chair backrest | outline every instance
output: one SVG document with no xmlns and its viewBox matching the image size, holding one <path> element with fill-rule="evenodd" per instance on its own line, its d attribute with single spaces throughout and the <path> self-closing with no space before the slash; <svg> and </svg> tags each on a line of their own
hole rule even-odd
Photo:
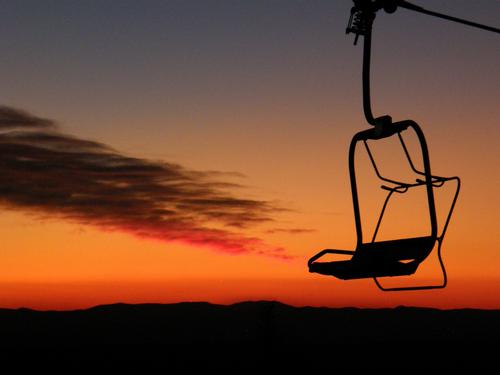
<svg viewBox="0 0 500 375">
<path fill-rule="evenodd" d="M 409 128 L 413 129 L 416 134 L 421 149 L 423 169 L 422 174 L 424 178 L 423 182 L 415 185 L 425 185 L 426 189 L 428 205 L 428 211 L 430 226 L 430 232 L 429 237 L 435 240 L 437 237 L 437 223 L 435 203 L 433 191 L 433 177 L 431 173 L 430 162 L 427 144 L 423 132 L 417 123 L 411 120 L 406 120 L 398 122 L 391 123 L 375 127 L 356 133 L 351 142 L 349 150 L 349 167 L 351 188 L 355 221 L 357 238 L 357 249 L 363 246 L 363 234 L 359 203 L 355 166 L 355 161 L 356 145 L 360 142 L 365 142 L 368 140 L 378 140 L 390 137 L 395 136 Z"/>
</svg>

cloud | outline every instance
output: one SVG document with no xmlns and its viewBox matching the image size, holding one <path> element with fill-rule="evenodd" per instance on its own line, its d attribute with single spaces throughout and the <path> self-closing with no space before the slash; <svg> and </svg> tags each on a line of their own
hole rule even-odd
<svg viewBox="0 0 500 375">
<path fill-rule="evenodd" d="M 22 110 L 9 107 L 5 106 L 0 106 L 0 130 L 15 128 L 43 128 L 47 129 L 56 127 L 55 123 L 50 120 L 33 116 L 26 112 Z"/>
<path fill-rule="evenodd" d="M 299 234 L 312 233 L 316 231 L 314 229 L 298 228 L 275 228 L 273 229 L 267 230 L 266 233 L 271 234 L 281 233 L 292 234 Z"/>
<path fill-rule="evenodd" d="M 53 121 L 36 117 L 24 111 L 3 106 L 0 110 L 0 205 L 8 208 L 32 212 L 41 217 L 52 217 L 95 226 L 105 230 L 122 231 L 141 237 L 171 242 L 176 241 L 233 254 L 259 254 L 288 259 L 284 249 L 265 244 L 261 239 L 242 235 L 241 230 L 260 223 L 272 221 L 272 216 L 282 210 L 271 202 L 238 197 L 231 193 L 240 185 L 219 180 L 225 173 L 214 171 L 196 171 L 187 169 L 178 164 L 149 160 L 127 156 L 102 143 L 78 138 L 59 132 Z"/>
</svg>

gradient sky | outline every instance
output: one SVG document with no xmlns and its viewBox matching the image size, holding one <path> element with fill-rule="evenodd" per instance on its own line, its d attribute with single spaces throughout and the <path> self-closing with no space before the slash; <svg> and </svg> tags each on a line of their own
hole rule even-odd
<svg viewBox="0 0 500 375">
<path fill-rule="evenodd" d="M 440 291 L 387 294 L 378 291 L 371 280 L 345 282 L 307 272 L 306 260 L 322 248 L 352 249 L 356 243 L 347 165 L 347 151 L 352 134 L 368 127 L 363 117 L 361 99 L 361 45 L 353 46 L 353 37 L 344 33 L 352 1 L 181 0 L 177 1 L 7 1 L 2 5 L 0 78 L 1 101 L 0 126 L 6 146 L 2 158 L 11 158 L 13 138 L 24 147 L 15 149 L 28 162 L 34 146 L 80 154 L 72 166 L 93 160 L 92 168 L 101 168 L 98 175 L 48 166 L 22 174 L 22 169 L 3 171 L 0 223 L 0 306 L 57 309 L 86 307 L 101 303 L 202 301 L 229 303 L 244 300 L 273 299 L 296 305 L 375 307 L 405 305 L 415 306 L 500 308 L 499 169 L 500 36 L 401 9 L 391 16 L 379 11 L 374 26 L 372 80 L 373 111 L 376 115 L 389 114 L 396 120 L 411 118 L 421 124 L 428 141 L 434 173 L 462 177 L 463 189 L 442 250 L 449 275 L 449 287 Z M 493 0 L 413 1 L 423 7 L 490 25 L 500 27 L 500 2 Z M 128 187 L 133 177 L 141 187 L 120 195 L 99 192 L 96 207 L 79 208 L 56 197 L 40 200 L 47 183 L 62 195 L 75 188 L 82 197 L 103 182 Z M 396 214 L 383 234 L 386 238 L 420 231 L 423 226 L 417 215 L 403 223 Z M 171 222 L 164 224 L 158 210 L 168 184 L 177 199 Z M 135 165 L 143 175 L 113 178 L 102 171 L 117 161 Z M 436 279 L 439 274 L 434 256 L 415 275 L 416 282 Z M 380 194 L 374 185 L 362 191 L 364 208 L 379 207 Z M 395 168 L 396 150 L 380 151 L 380 157 Z M 22 118 L 22 126 L 1 125 L 2 117 Z M 403 212 L 420 213 L 417 199 L 402 208 Z M 442 211 L 449 199 L 448 191 L 438 195 L 438 206 Z"/>
</svg>

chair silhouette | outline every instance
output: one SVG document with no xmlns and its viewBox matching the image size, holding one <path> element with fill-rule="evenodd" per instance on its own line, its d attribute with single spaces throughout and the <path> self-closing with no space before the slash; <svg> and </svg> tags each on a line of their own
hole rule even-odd
<svg viewBox="0 0 500 375">
<path fill-rule="evenodd" d="M 419 125 L 411 120 L 405 120 L 400 122 L 380 124 L 374 127 L 357 133 L 352 139 L 349 150 L 349 170 L 357 238 L 357 245 L 355 250 L 346 250 L 326 249 L 311 257 L 308 262 L 309 272 L 332 276 L 345 280 L 368 278 L 373 278 L 376 284 L 381 290 L 390 291 L 444 288 L 447 282 L 446 272 L 441 255 L 441 247 L 460 189 L 460 179 L 456 177 L 442 177 L 431 174 L 429 155 L 425 137 Z M 430 225 L 430 233 L 426 236 L 383 241 L 376 241 L 376 237 L 388 203 L 393 194 L 405 194 L 409 189 L 425 186 L 428 206 L 428 217 Z M 377 222 L 371 242 L 363 242 L 363 235 L 358 196 L 355 166 L 356 145 L 361 142 L 364 144 L 373 167 L 378 178 L 392 186 L 381 185 L 381 188 L 388 191 Z M 423 178 L 417 178 L 411 183 L 401 182 L 381 176 L 368 144 L 368 140 L 375 141 L 394 136 L 398 137 L 412 171 Z M 438 285 L 426 285 L 386 288 L 381 285 L 377 278 L 389 276 L 405 276 L 414 274 L 419 266 L 431 253 L 436 244 L 439 262 L 443 277 L 442 283 Z M 456 190 L 447 216 L 440 234 L 438 234 L 438 227 L 434 195 L 434 189 L 443 186 L 446 181 L 456 180 Z M 402 136 L 407 129 L 412 129 L 416 134 L 420 146 L 422 157 L 423 171 L 417 170 Z M 351 259 L 325 262 L 321 262 L 317 260 L 327 254 L 351 255 Z"/>
</svg>

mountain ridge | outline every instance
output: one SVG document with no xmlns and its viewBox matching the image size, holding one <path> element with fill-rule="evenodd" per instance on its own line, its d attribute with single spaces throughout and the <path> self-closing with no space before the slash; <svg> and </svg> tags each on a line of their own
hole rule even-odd
<svg viewBox="0 0 500 375">
<path fill-rule="evenodd" d="M 38 369 L 43 364 L 51 371 L 59 365 L 66 374 L 68 369 L 79 370 L 88 365 L 90 371 L 95 371 L 95 366 L 106 366 L 111 371 L 134 369 L 139 374 L 147 368 L 160 368 L 168 372 L 189 373 L 210 370 L 220 373 L 268 372 L 281 373 L 305 367 L 310 372 L 314 369 L 350 373 L 364 371 L 383 373 L 392 368 L 398 373 L 409 373 L 409 367 L 425 372 L 430 368 L 446 372 L 451 369 L 489 370 L 495 366 L 495 356 L 485 356 L 486 350 L 496 347 L 500 337 L 500 310 L 457 309 L 453 310 L 400 306 L 395 308 L 367 309 L 352 307 L 336 308 L 304 306 L 296 307 L 275 301 L 245 301 L 228 305 L 221 305 L 204 302 L 187 302 L 167 304 L 127 304 L 121 303 L 95 306 L 87 309 L 67 311 L 40 311 L 23 308 L 17 309 L 0 309 L 0 359 L 13 362 L 18 369 L 35 363 Z M 406 365 L 402 368 L 394 359 L 402 360 Z"/>
<path fill-rule="evenodd" d="M 101 305 L 79 310 L 52 310 L 42 311 L 24 308 L 16 309 L 0 309 L 0 335 L 11 338 L 11 342 L 21 343 L 19 337 L 32 337 L 26 344 L 45 339 L 64 338 L 74 343 L 83 342 L 92 338 L 122 343 L 124 333 L 130 333 L 129 341 L 163 341 L 162 332 L 171 344 L 201 342 L 259 342 L 279 345 L 320 343 L 331 344 L 333 337 L 348 342 L 382 342 L 433 341 L 443 342 L 492 340 L 500 337 L 500 310 L 466 309 L 453 309 L 445 310 L 425 307 L 399 306 L 392 308 L 370 308 L 344 307 L 338 308 L 305 306 L 296 307 L 276 301 L 245 301 L 227 305 L 198 302 L 130 304 L 120 303 Z"/>
<path fill-rule="evenodd" d="M 74 309 L 39 309 L 27 307 L 20 307 L 14 308 L 0 307 L 0 312 L 13 311 L 27 311 L 43 313 L 46 312 L 77 312 L 115 308 L 140 307 L 157 307 L 184 306 L 188 305 L 197 306 L 232 307 L 243 305 L 277 305 L 293 309 L 336 310 L 369 311 L 413 310 L 450 312 L 453 311 L 485 311 L 493 312 L 500 311 L 500 309 L 488 308 L 473 308 L 469 307 L 449 308 L 442 308 L 421 306 L 405 305 L 399 305 L 392 307 L 369 307 L 347 306 L 338 307 L 305 305 L 296 306 L 275 300 L 245 300 L 226 304 L 218 303 L 214 303 L 206 301 L 189 301 L 166 303 L 157 302 L 133 303 L 118 302 L 105 304 L 99 304 L 87 307 Z"/>
</svg>

